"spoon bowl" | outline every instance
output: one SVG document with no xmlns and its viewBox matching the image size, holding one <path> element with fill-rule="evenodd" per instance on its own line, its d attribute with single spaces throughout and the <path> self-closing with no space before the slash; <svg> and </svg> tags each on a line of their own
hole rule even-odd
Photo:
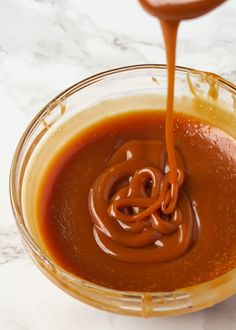
<svg viewBox="0 0 236 330">
<path fill-rule="evenodd" d="M 156 17 L 163 20 L 182 20 L 194 18 L 201 16 L 207 13 L 212 10 L 227 0 L 139 0 L 140 3 L 147 12 Z"/>
</svg>

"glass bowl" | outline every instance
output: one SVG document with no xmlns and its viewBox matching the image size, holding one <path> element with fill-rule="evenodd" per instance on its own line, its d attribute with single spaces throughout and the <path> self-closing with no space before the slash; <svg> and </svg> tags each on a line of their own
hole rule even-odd
<svg viewBox="0 0 236 330">
<path fill-rule="evenodd" d="M 115 290 L 100 286 L 75 276 L 61 268 L 49 257 L 37 232 L 34 213 L 26 210 L 25 203 L 30 202 L 31 204 L 37 178 L 41 169 L 40 157 L 45 161 L 50 160 L 50 154 L 63 144 L 65 139 L 71 134 L 70 125 L 78 130 L 105 116 L 110 116 L 123 111 L 145 109 L 165 109 L 167 85 L 167 69 L 165 65 L 135 65 L 116 69 L 101 73 L 86 79 L 74 85 L 61 93 L 45 106 L 31 122 L 20 140 L 14 155 L 10 177 L 10 192 L 13 211 L 22 240 L 27 251 L 41 271 L 51 280 L 62 289 L 79 300 L 103 310 L 121 314 L 148 317 L 152 316 L 173 315 L 188 313 L 209 307 L 236 293 L 236 268 L 214 280 L 171 292 L 131 292 Z M 175 111 L 189 113 L 201 119 L 206 119 L 211 123 L 222 128 L 236 139 L 236 86 L 214 74 L 181 67 L 176 67 Z M 208 102 L 204 106 L 200 103 L 203 99 Z M 38 147 L 44 145 L 47 140 L 47 147 L 43 149 Z M 184 99 L 185 107 L 181 106 Z M 28 170 L 31 163 L 31 172 Z"/>
</svg>

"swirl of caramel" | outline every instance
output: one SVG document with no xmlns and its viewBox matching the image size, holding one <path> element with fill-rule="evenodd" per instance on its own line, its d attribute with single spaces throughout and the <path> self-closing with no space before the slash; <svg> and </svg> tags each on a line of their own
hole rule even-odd
<svg viewBox="0 0 236 330">
<path fill-rule="evenodd" d="M 184 174 L 182 170 L 178 169 L 177 181 L 173 185 L 169 179 L 169 172 L 165 174 L 166 162 L 166 156 L 165 143 L 158 141 L 131 141 L 120 147 L 110 160 L 108 168 L 95 180 L 89 194 L 89 205 L 90 213 L 94 223 L 94 236 L 97 243 L 103 251 L 123 261 L 139 263 L 154 263 L 175 259 L 184 254 L 191 246 L 193 239 L 194 225 L 195 219 L 190 201 L 188 197 L 181 187 L 184 180 Z M 183 161 L 177 152 L 177 162 L 179 168 L 183 168 Z"/>
</svg>

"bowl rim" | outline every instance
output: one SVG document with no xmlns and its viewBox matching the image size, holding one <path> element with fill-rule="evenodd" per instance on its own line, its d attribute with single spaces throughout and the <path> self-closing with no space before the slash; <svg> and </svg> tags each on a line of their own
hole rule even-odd
<svg viewBox="0 0 236 330">
<path fill-rule="evenodd" d="M 154 69 L 161 70 L 167 70 L 167 64 L 139 64 L 133 65 L 119 67 L 101 72 L 88 77 L 70 86 L 58 94 L 43 107 L 33 118 L 25 129 L 16 147 L 11 164 L 9 179 L 9 189 L 11 205 L 16 224 L 22 238 L 33 252 L 40 258 L 42 262 L 51 265 L 61 273 L 65 278 L 69 278 L 74 283 L 94 289 L 108 296 L 113 296 L 118 295 L 119 297 L 123 295 L 133 297 L 148 295 L 152 296 L 159 296 L 169 294 L 176 294 L 181 293 L 190 294 L 194 291 L 203 292 L 206 287 L 208 291 L 217 287 L 222 286 L 222 278 L 226 277 L 233 272 L 236 274 L 236 267 L 226 273 L 212 280 L 195 285 L 168 292 L 158 291 L 153 291 L 149 292 L 145 291 L 129 291 L 113 289 L 100 285 L 94 283 L 84 279 L 71 273 L 60 266 L 51 258 L 44 254 L 41 249 L 34 240 L 24 224 L 24 220 L 20 210 L 19 204 L 17 198 L 17 193 L 15 187 L 15 174 L 17 171 L 17 166 L 20 159 L 21 151 L 26 141 L 28 136 L 35 125 L 52 104 L 58 100 L 66 99 L 75 92 L 88 86 L 94 84 L 103 78 L 109 77 L 116 74 L 121 73 L 138 70 Z M 219 75 L 211 72 L 180 66 L 176 66 L 175 73 L 190 73 L 194 75 L 204 74 L 213 76 L 221 84 L 227 88 L 236 95 L 236 85 L 230 82 Z M 232 296 L 236 291 L 236 287 L 234 292 L 232 292 Z M 208 284 L 212 284 L 210 288 Z M 229 279 L 233 280 L 230 276 Z"/>
</svg>

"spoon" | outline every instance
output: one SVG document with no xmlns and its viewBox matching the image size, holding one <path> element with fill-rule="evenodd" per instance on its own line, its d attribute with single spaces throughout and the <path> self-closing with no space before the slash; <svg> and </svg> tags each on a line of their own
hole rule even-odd
<svg viewBox="0 0 236 330">
<path fill-rule="evenodd" d="M 139 1 L 146 11 L 155 16 L 163 20 L 181 20 L 195 18 L 205 14 L 212 10 L 227 0 L 139 0 Z"/>
</svg>

